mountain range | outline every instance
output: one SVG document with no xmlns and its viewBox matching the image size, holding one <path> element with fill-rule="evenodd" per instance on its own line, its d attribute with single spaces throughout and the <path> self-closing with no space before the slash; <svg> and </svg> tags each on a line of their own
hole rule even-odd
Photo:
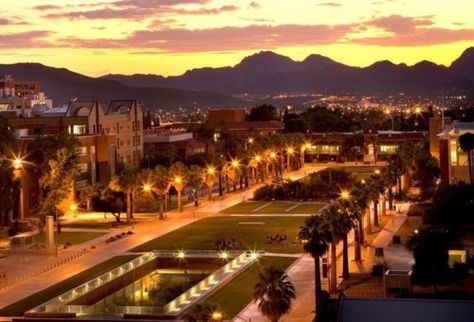
<svg viewBox="0 0 474 322">
<path fill-rule="evenodd" d="M 43 90 L 59 104 L 66 103 L 72 98 L 97 99 L 105 102 L 111 99 L 136 98 L 148 107 L 155 108 L 168 108 L 197 106 L 206 107 L 231 107 L 247 105 L 255 103 L 235 98 L 237 94 L 251 94 L 266 95 L 286 92 L 299 93 L 316 92 L 334 94 L 342 93 L 383 94 L 403 92 L 424 95 L 439 95 L 441 91 L 466 93 L 474 96 L 474 47 L 466 49 L 450 66 L 439 65 L 428 61 L 423 61 L 411 66 L 384 61 L 377 62 L 367 67 L 354 67 L 343 64 L 324 56 L 313 54 L 301 61 L 295 61 L 290 58 L 268 51 L 263 51 L 247 57 L 233 67 L 207 68 L 192 69 L 179 76 L 164 77 L 152 74 L 138 74 L 132 75 L 110 74 L 95 78 L 79 74 L 63 68 L 55 68 L 33 63 L 23 63 L 7 65 L 0 65 L 0 74 L 11 74 L 17 80 L 39 80 Z"/>
<path fill-rule="evenodd" d="M 314 54 L 301 61 L 295 61 L 287 57 L 271 52 L 261 52 L 245 58 L 239 63 L 232 67 L 210 68 L 202 68 L 190 70 L 180 76 L 165 77 L 151 74 L 119 75 L 105 75 L 100 79 L 114 80 L 128 86 L 140 87 L 147 85 L 200 91 L 205 90 L 229 95 L 245 93 L 263 94 L 287 92 L 307 92 L 311 91 L 332 93 L 347 92 L 376 93 L 406 92 L 421 93 L 437 93 L 441 90 L 464 90 L 472 92 L 474 88 L 474 46 L 467 49 L 448 67 L 427 61 L 422 61 L 412 66 L 384 61 L 377 62 L 367 67 L 354 67 L 342 64 L 324 56 Z"/>
</svg>

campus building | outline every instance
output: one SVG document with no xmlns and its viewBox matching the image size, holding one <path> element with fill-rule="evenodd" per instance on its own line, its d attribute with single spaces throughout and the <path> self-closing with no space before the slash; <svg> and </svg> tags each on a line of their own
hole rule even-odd
<svg viewBox="0 0 474 322">
<path fill-rule="evenodd" d="M 323 162 L 332 161 L 336 162 L 353 161 L 359 161 L 368 164 L 372 164 L 378 161 L 385 161 L 392 155 L 397 153 L 402 145 L 407 142 L 419 143 L 427 136 L 424 132 L 383 131 L 382 131 L 363 133 L 361 132 L 335 133 L 313 133 L 306 135 L 311 144 L 305 151 L 305 160 L 308 162 Z"/>
<path fill-rule="evenodd" d="M 80 144 L 76 151 L 79 157 L 80 175 L 74 187 L 77 193 L 89 183 L 93 184 L 99 182 L 106 184 L 115 173 L 119 161 L 125 165 L 138 165 L 143 156 L 143 130 L 142 126 L 143 115 L 139 104 L 134 100 L 117 100 L 112 102 L 104 109 L 98 101 L 72 101 L 67 107 L 50 109 L 34 117 L 13 117 L 9 118 L 11 124 L 15 127 L 20 144 L 20 153 L 24 155 L 28 144 L 39 135 L 48 135 L 67 134 L 74 135 Z M 38 174 L 32 169 L 26 167 L 24 171 L 20 171 L 19 175 L 23 183 L 23 195 L 28 197 L 22 198 L 20 214 L 24 215 L 29 213 L 37 205 L 39 193 Z"/>
<path fill-rule="evenodd" d="M 460 182 L 469 182 L 469 166 L 467 153 L 460 148 L 459 142 L 459 138 L 462 134 L 469 133 L 474 133 L 474 122 L 461 122 L 455 121 L 445 126 L 444 130 L 437 134 L 436 139 L 435 139 L 429 143 L 439 147 L 438 153 L 433 156 L 438 157 L 441 173 L 441 183 L 452 184 Z M 430 129 L 430 131 L 434 131 L 437 129 Z"/>
</svg>

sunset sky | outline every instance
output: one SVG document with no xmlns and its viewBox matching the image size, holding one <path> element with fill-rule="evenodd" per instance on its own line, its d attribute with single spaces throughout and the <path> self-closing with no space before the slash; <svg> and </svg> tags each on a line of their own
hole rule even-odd
<svg viewBox="0 0 474 322">
<path fill-rule="evenodd" d="M 95 76 L 110 73 L 151 73 L 165 75 L 180 75 L 188 69 L 207 66 L 213 67 L 234 65 L 246 56 L 262 50 L 271 50 L 299 61 L 312 53 L 319 53 L 349 65 L 366 66 L 378 60 L 388 59 L 394 62 L 413 64 L 424 59 L 447 65 L 461 54 L 464 49 L 474 45 L 474 1 L 470 0 L 283 0 L 84 0 L 39 1 L 32 0 L 0 1 L 0 63 L 38 62 L 57 67 L 64 67 L 82 73 Z"/>
</svg>

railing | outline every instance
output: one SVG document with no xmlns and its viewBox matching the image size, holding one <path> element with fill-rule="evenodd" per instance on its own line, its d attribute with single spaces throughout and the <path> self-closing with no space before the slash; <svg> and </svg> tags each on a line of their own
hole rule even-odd
<svg viewBox="0 0 474 322">
<path fill-rule="evenodd" d="M 69 303 L 107 283 L 157 258 L 157 254 L 150 252 L 152 253 L 147 253 L 120 266 L 91 280 L 76 287 L 71 290 L 56 297 L 46 303 L 31 310 L 28 312 L 57 312 L 61 311 L 60 307 L 65 307 Z M 68 310 L 72 310 L 76 307 L 81 307 L 79 306 L 69 306 Z M 67 311 L 71 313 L 75 312 Z"/>
<path fill-rule="evenodd" d="M 108 308 L 106 313 L 142 315 L 161 315 L 166 314 L 173 315 L 177 315 L 205 293 L 215 289 L 218 283 L 224 281 L 254 260 L 260 255 L 256 253 L 229 251 L 227 256 L 234 259 L 174 299 L 163 307 L 129 306 L 115 306 Z M 179 253 L 175 251 L 153 251 L 145 254 L 107 272 L 70 290 L 27 312 L 31 314 L 38 313 L 59 313 L 92 314 L 97 313 L 95 309 L 96 304 L 91 306 L 79 305 L 68 305 L 68 304 L 90 292 L 160 257 L 177 257 Z M 210 251 L 191 251 L 185 254 L 190 257 L 204 255 L 214 258 L 219 257 L 222 252 Z"/>
</svg>

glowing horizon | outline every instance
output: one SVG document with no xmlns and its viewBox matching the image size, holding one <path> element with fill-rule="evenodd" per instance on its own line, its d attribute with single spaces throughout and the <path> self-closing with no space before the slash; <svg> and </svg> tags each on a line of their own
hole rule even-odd
<svg viewBox="0 0 474 322">
<path fill-rule="evenodd" d="M 155 74 L 166 76 L 182 74 L 192 68 L 232 66 L 240 62 L 244 57 L 263 50 L 270 50 L 299 61 L 311 54 L 321 54 L 346 65 L 363 67 L 384 60 L 411 65 L 423 60 L 449 66 L 466 48 L 474 45 L 474 23 L 470 16 L 474 9 L 474 3 L 467 0 L 460 0 L 449 3 L 439 0 L 426 1 L 389 0 L 331 1 L 298 0 L 298 5 L 289 6 L 284 0 L 243 0 L 238 2 L 225 0 L 106 0 L 99 2 L 88 0 L 64 0 L 59 3 L 49 0 L 19 0 L 2 4 L 4 13 L 0 21 L 0 63 L 36 62 L 55 67 L 64 67 L 93 77 L 110 73 L 132 74 L 136 73 Z"/>
</svg>

